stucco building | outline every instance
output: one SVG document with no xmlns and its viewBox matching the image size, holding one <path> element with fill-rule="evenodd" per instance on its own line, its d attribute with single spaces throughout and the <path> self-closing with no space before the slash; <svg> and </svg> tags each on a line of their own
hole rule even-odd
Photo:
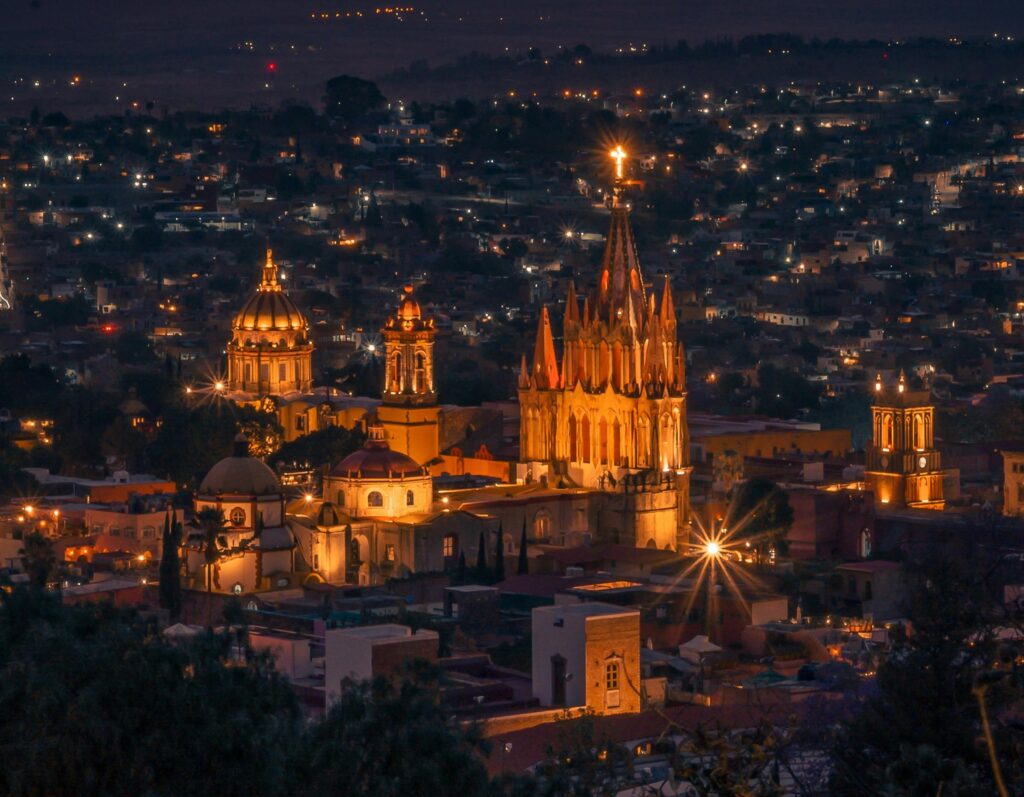
<svg viewBox="0 0 1024 797">
<path fill-rule="evenodd" d="M 640 636 L 640 613 L 633 609 L 594 602 L 534 608 L 532 614 L 532 672 L 533 694 L 544 707 L 585 707 L 598 715 L 639 712 L 641 705 Z"/>
</svg>

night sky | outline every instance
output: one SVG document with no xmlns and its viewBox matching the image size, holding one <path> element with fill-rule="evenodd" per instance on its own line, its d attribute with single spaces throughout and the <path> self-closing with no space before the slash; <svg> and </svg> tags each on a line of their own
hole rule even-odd
<svg viewBox="0 0 1024 797">
<path fill-rule="evenodd" d="M 788 32 L 824 38 L 973 37 L 998 33 L 1024 35 L 1024 13 L 1018 0 L 747 0 L 692 1 L 524 0 L 514 3 L 479 0 L 401 0 L 417 9 L 402 19 L 372 15 L 376 3 L 357 0 L 182 0 L 156 3 L 119 0 L 39 0 L 36 8 L 27 0 L 10 0 L 0 35 L 0 81 L 15 88 L 42 81 L 34 97 L 19 89 L 1 98 L 9 110 L 41 100 L 82 108 L 122 96 L 114 90 L 128 82 L 130 96 L 171 103 L 228 102 L 232 92 L 266 90 L 273 100 L 288 95 L 313 97 L 327 75 L 349 72 L 375 78 L 422 58 L 436 66 L 471 51 L 498 53 L 537 46 L 549 52 L 561 45 L 584 43 L 601 50 L 641 43 L 663 44 L 686 38 L 692 45 L 708 38 L 770 32 Z M 365 12 L 363 19 L 312 20 L 311 13 Z M 83 75 L 82 91 L 70 96 L 61 87 L 73 73 Z M 273 62 L 273 74 L 263 74 Z"/>
</svg>

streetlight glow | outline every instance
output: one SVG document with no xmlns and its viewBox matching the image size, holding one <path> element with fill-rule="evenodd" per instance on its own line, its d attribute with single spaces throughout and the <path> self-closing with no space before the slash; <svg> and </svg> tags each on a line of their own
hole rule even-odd
<svg viewBox="0 0 1024 797">
<path fill-rule="evenodd" d="M 623 162 L 628 157 L 626 152 L 620 144 L 610 151 L 609 155 L 615 162 L 615 171 L 617 180 L 623 180 Z"/>
</svg>

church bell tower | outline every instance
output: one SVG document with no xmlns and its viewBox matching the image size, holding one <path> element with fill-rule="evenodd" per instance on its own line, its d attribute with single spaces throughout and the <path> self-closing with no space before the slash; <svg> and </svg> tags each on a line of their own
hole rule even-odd
<svg viewBox="0 0 1024 797">
<path fill-rule="evenodd" d="M 434 379 L 434 345 L 436 330 L 433 318 L 424 318 L 410 284 L 403 289 L 403 297 L 396 314 L 388 319 L 382 331 L 385 343 L 385 378 L 382 403 L 377 414 L 391 449 L 406 454 L 420 464 L 425 464 L 437 458 L 440 452 L 439 421 L 440 412 Z"/>
<path fill-rule="evenodd" d="M 906 383 L 905 375 L 901 372 L 895 389 L 883 384 L 881 376 L 876 377 L 872 410 L 872 442 L 867 451 L 866 479 L 874 494 L 877 505 L 892 508 L 902 507 L 944 509 L 943 475 L 940 452 L 934 447 L 934 410 L 928 390 L 911 390 Z"/>
</svg>

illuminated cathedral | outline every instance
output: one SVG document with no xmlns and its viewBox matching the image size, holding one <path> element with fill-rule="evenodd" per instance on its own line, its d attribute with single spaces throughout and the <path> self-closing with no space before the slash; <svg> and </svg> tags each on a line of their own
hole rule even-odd
<svg viewBox="0 0 1024 797">
<path fill-rule="evenodd" d="M 552 486 L 588 488 L 619 497 L 612 513 L 615 541 L 647 547 L 674 547 L 686 541 L 689 512 L 689 444 L 686 417 L 685 360 L 679 339 L 669 280 L 665 281 L 659 303 L 645 287 L 630 223 L 629 208 L 621 197 L 621 150 L 617 150 L 619 165 L 607 242 L 596 288 L 584 296 L 581 310 L 574 286 L 570 284 L 563 321 L 563 348 L 560 362 L 555 346 L 551 320 L 547 307 L 541 309 L 532 361 L 524 356 L 519 379 L 521 474 L 527 480 L 543 479 Z"/>
<path fill-rule="evenodd" d="M 285 292 L 279 280 L 278 268 L 268 247 L 260 284 L 233 319 L 232 336 L 228 345 L 228 389 L 234 393 L 247 394 L 258 398 L 308 392 L 312 386 L 312 370 L 311 365 L 313 346 L 309 339 L 308 321 Z"/>
</svg>

